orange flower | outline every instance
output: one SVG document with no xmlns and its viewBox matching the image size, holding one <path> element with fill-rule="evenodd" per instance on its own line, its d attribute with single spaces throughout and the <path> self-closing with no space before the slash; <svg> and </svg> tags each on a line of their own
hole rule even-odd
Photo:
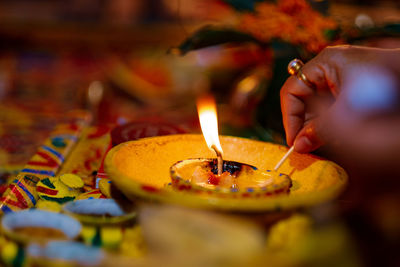
<svg viewBox="0 0 400 267">
<path fill-rule="evenodd" d="M 302 46 L 310 52 L 317 53 L 330 43 L 324 36 L 324 30 L 333 30 L 337 28 L 336 22 L 331 19 L 324 17 L 317 12 L 313 10 L 305 0 L 279 0 L 277 4 L 265 3 L 260 3 L 256 6 L 255 13 L 247 13 L 242 15 L 240 19 L 239 28 L 244 31 L 263 41 L 269 42 L 272 38 L 278 38 L 291 43 Z"/>
</svg>

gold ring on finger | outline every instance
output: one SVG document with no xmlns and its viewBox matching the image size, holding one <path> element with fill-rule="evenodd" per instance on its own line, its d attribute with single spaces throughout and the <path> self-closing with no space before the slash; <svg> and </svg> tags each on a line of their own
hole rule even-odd
<svg viewBox="0 0 400 267">
<path fill-rule="evenodd" d="M 288 73 L 293 76 L 295 76 L 304 83 L 304 84 L 313 89 L 315 89 L 315 85 L 309 81 L 309 80 L 306 76 L 302 71 L 302 66 L 303 68 L 304 64 L 300 59 L 293 59 L 288 65 Z"/>
</svg>

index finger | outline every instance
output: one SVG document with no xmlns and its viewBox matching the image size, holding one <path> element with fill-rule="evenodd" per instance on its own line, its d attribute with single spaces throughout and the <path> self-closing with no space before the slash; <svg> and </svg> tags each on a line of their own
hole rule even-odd
<svg viewBox="0 0 400 267">
<path fill-rule="evenodd" d="M 284 126 L 286 134 L 286 139 L 289 146 L 292 146 L 298 132 L 303 128 L 305 121 L 306 107 L 305 102 L 306 98 L 311 96 L 314 94 L 314 90 L 306 85 L 296 77 L 290 76 L 284 84 L 280 92 L 281 100 L 281 106 L 283 121 Z"/>
</svg>

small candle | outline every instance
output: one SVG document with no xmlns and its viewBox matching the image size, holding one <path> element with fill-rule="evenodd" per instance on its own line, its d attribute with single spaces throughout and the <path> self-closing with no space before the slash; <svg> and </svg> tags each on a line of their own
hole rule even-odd
<svg viewBox="0 0 400 267">
<path fill-rule="evenodd" d="M 251 192 L 255 197 L 276 195 L 281 194 L 288 194 L 292 183 L 289 176 L 275 171 L 268 170 L 266 171 L 260 170 L 256 167 L 248 164 L 232 161 L 223 161 L 223 153 L 219 138 L 218 131 L 217 114 L 215 101 L 212 96 L 207 95 L 198 99 L 197 105 L 201 128 L 208 147 L 215 152 L 218 160 L 206 158 L 194 158 L 181 160 L 172 165 L 170 169 L 171 181 L 170 185 L 180 191 L 183 190 L 205 190 L 212 193 L 234 195 L 239 194 L 245 194 L 247 198 Z"/>
<path fill-rule="evenodd" d="M 214 150 L 217 156 L 218 166 L 218 175 L 221 175 L 223 172 L 223 151 L 220 143 L 218 131 L 217 113 L 215 99 L 210 95 L 206 95 L 199 98 L 197 102 L 197 107 L 199 116 L 200 124 L 202 131 L 204 137 L 208 147 L 213 150 Z"/>
</svg>

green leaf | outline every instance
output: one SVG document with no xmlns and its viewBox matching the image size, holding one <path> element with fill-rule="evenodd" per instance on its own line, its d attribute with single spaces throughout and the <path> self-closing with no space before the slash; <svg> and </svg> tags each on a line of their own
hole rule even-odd
<svg viewBox="0 0 400 267">
<path fill-rule="evenodd" d="M 324 37 L 329 41 L 332 41 L 338 39 L 340 35 L 341 31 L 341 30 L 339 27 L 335 29 L 325 29 L 323 32 Z"/>
<path fill-rule="evenodd" d="M 183 55 L 191 51 L 211 46 L 228 43 L 241 43 L 252 42 L 261 45 L 265 45 L 263 43 L 252 36 L 234 29 L 223 27 L 217 27 L 208 25 L 201 28 L 184 41 L 175 49 L 170 50 L 170 52 L 178 54 Z"/>
<path fill-rule="evenodd" d="M 231 6 L 235 9 L 239 11 L 247 11 L 254 12 L 254 5 L 258 2 L 263 2 L 266 0 L 223 0 L 223 1 Z"/>
<path fill-rule="evenodd" d="M 398 36 L 400 35 L 400 22 L 398 23 L 396 23 L 388 24 L 383 27 L 383 31 L 387 34 L 389 35 Z"/>
<path fill-rule="evenodd" d="M 363 41 L 374 38 L 378 38 L 393 37 L 397 38 L 400 37 L 400 23 L 392 23 L 381 26 L 364 29 L 356 29 L 352 32 L 350 34 L 344 35 L 344 37 L 348 43 L 356 43 L 362 41 Z"/>
</svg>

